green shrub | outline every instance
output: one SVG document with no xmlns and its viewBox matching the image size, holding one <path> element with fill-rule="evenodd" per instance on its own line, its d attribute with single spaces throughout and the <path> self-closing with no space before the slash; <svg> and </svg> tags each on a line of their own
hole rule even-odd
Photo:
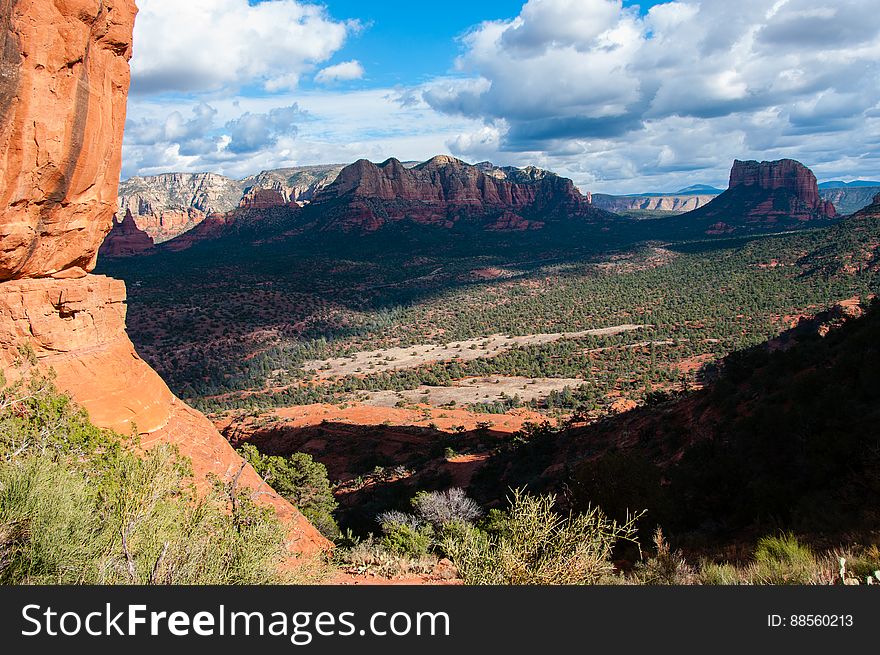
<svg viewBox="0 0 880 655">
<path fill-rule="evenodd" d="M 288 576 L 278 575 L 278 564 L 287 557 L 284 528 L 270 510 L 257 507 L 249 495 L 222 485 L 199 494 L 192 488 L 190 463 L 171 446 L 160 445 L 142 454 L 132 447 L 131 439 L 96 427 L 67 397 L 58 393 L 47 379 L 33 379 L 0 390 L 0 584 L 255 584 L 287 581 Z M 301 579 L 312 567 L 296 573 Z"/>
<path fill-rule="evenodd" d="M 752 574 L 753 581 L 759 584 L 806 584 L 810 582 L 814 573 L 817 569 L 816 559 L 809 548 L 800 544 L 794 536 L 788 533 L 777 536 L 768 536 L 759 540 L 755 553 L 755 562 Z"/>
<path fill-rule="evenodd" d="M 121 455 L 103 475 L 105 483 L 96 487 L 92 478 L 70 462 L 49 456 L 33 456 L 0 465 L 0 548 L 3 552 L 0 568 L 0 582 L 7 584 L 255 584 L 281 581 L 275 569 L 285 555 L 283 529 L 270 510 L 259 508 L 246 496 L 239 495 L 233 512 L 219 490 L 200 498 L 189 488 L 180 459 L 172 448 L 160 445 L 140 457 L 132 452 Z"/>
<path fill-rule="evenodd" d="M 427 555 L 433 543 L 433 532 L 429 526 L 414 527 L 405 523 L 393 523 L 389 522 L 382 525 L 383 535 L 380 543 L 383 548 L 393 554 L 415 558 Z"/>
<path fill-rule="evenodd" d="M 295 505 L 324 536 L 335 540 L 341 534 L 337 523 L 332 514 L 338 506 L 329 481 L 326 466 L 305 453 L 294 453 L 287 457 L 264 455 L 253 444 L 245 444 L 239 448 L 239 452 L 267 482 L 277 493 Z"/>
<path fill-rule="evenodd" d="M 588 584 L 597 582 L 614 571 L 611 555 L 614 546 L 620 539 L 631 540 L 635 539 L 635 518 L 622 524 L 609 520 L 598 507 L 581 514 L 561 515 L 554 510 L 555 499 L 552 495 L 530 496 L 517 489 L 509 499 L 510 507 L 505 513 L 490 513 L 491 532 L 463 523 L 443 532 L 442 548 L 456 565 L 468 584 Z"/>
</svg>

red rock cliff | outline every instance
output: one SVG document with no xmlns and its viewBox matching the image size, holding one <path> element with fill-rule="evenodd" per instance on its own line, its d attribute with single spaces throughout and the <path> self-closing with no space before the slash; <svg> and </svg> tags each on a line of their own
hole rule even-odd
<svg viewBox="0 0 880 655">
<path fill-rule="evenodd" d="M 206 418 L 177 399 L 157 374 L 138 357 L 125 331 L 125 288 L 123 282 L 87 273 L 115 212 L 135 8 L 133 0 L 0 0 L 0 164 L 0 363 L 8 380 L 16 379 L 20 346 L 33 348 L 40 368 L 57 372 L 56 384 L 87 410 L 95 424 L 128 433 L 135 425 L 145 447 L 160 441 L 172 443 L 192 459 L 197 483 L 206 484 L 209 473 L 229 480 L 241 470 L 240 484 L 260 491 L 255 501 L 272 506 L 288 527 L 293 552 L 311 552 L 329 545 L 296 509 L 269 489 L 252 468 L 246 465 Z"/>
<path fill-rule="evenodd" d="M 0 31 L 2 35 L 0 90 L 0 180 L 0 204 L 3 214 L 0 224 L 0 279 L 40 276 L 75 265 L 91 271 L 98 247 L 111 226 L 120 167 L 132 29 L 135 9 L 133 0 L 0 0 Z"/>
<path fill-rule="evenodd" d="M 831 216 L 835 216 L 833 208 L 829 209 L 820 197 L 816 178 L 812 171 L 799 162 L 789 159 L 765 162 L 735 160 L 731 170 L 729 188 L 755 186 L 766 191 L 781 189 L 796 196 L 806 208 Z"/>
<path fill-rule="evenodd" d="M 390 222 L 407 219 L 419 223 L 451 227 L 461 219 L 483 220 L 489 229 L 538 229 L 549 219 L 575 216 L 595 218 L 604 213 L 591 207 L 588 199 L 577 190 L 571 180 L 535 168 L 519 169 L 498 168 L 487 165 L 470 165 L 449 156 L 438 156 L 414 167 L 407 167 L 394 158 L 377 165 L 365 160 L 360 160 L 344 168 L 335 180 L 316 195 L 306 212 L 312 215 L 322 215 L 327 220 L 325 226 L 346 230 L 375 230 Z"/>
<path fill-rule="evenodd" d="M 764 162 L 735 160 L 731 171 L 729 188 L 703 207 L 684 215 L 682 219 L 694 221 L 704 220 L 713 224 L 707 229 L 707 233 L 718 233 L 718 220 L 723 223 L 725 233 L 735 232 L 744 228 L 789 228 L 808 222 L 826 221 L 837 216 L 833 205 L 820 197 L 816 177 L 808 168 L 796 160 L 784 159 Z"/>
</svg>

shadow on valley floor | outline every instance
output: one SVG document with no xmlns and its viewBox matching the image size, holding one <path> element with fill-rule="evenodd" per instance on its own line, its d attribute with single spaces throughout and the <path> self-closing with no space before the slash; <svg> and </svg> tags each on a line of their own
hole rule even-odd
<svg viewBox="0 0 880 655">
<path fill-rule="evenodd" d="M 512 434 L 487 428 L 449 432 L 430 427 L 355 424 L 326 421 L 318 425 L 303 427 L 286 427 L 282 425 L 260 428 L 246 435 L 231 427 L 223 432 L 235 447 L 247 441 L 265 454 L 286 456 L 298 452 L 307 453 L 326 466 L 330 480 L 336 483 L 336 497 L 340 504 L 336 515 L 342 529 L 349 528 L 361 535 L 379 531 L 376 516 L 381 512 L 394 509 L 409 511 L 411 498 L 418 492 L 461 487 L 486 506 L 498 505 L 505 496 L 503 492 L 498 496 L 495 489 L 482 490 L 474 479 L 496 452 L 514 439 Z"/>
</svg>

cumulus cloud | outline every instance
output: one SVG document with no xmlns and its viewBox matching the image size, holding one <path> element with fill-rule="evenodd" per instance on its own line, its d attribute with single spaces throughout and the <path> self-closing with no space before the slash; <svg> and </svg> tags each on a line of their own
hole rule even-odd
<svg viewBox="0 0 880 655">
<path fill-rule="evenodd" d="M 294 137 L 297 132 L 297 122 L 305 118 L 307 114 L 301 110 L 295 102 L 293 105 L 272 109 L 266 113 L 253 113 L 247 112 L 237 118 L 226 123 L 222 137 L 227 151 L 240 154 L 255 152 L 276 145 L 279 139 L 285 136 Z"/>
<path fill-rule="evenodd" d="M 148 175 L 172 171 L 191 172 L 212 171 L 238 178 L 269 168 L 320 163 L 349 163 L 363 157 L 379 162 L 394 155 L 404 160 L 425 159 L 432 155 L 449 151 L 446 142 L 461 133 L 479 129 L 480 121 L 447 116 L 434 111 L 419 99 L 416 105 L 404 107 L 397 100 L 397 89 L 380 88 L 351 91 L 316 91 L 249 97 L 238 96 L 195 102 L 179 99 L 131 99 L 124 148 L 123 176 Z"/>
<path fill-rule="evenodd" d="M 124 174 L 211 170 L 240 177 L 264 168 L 306 163 L 348 162 L 361 157 L 421 159 L 446 151 L 470 161 L 491 160 L 501 165 L 539 165 L 573 178 L 585 190 L 618 193 L 677 189 L 698 181 L 724 186 L 732 159 L 793 157 L 812 167 L 820 177 L 880 177 L 880 19 L 875 0 L 678 0 L 654 5 L 644 14 L 615 0 L 528 0 L 517 15 L 476 25 L 461 38 L 462 53 L 452 71 L 419 86 L 339 91 L 333 84 L 365 76 L 358 60 L 329 64 L 360 24 L 333 19 L 323 5 L 302 0 L 270 0 L 254 4 L 246 0 L 139 0 L 129 117 L 124 148 Z"/>
<path fill-rule="evenodd" d="M 318 72 L 315 77 L 315 81 L 319 83 L 326 84 L 341 81 L 346 81 L 355 80 L 363 78 L 365 72 L 359 61 L 355 60 L 351 60 L 330 66 L 323 69 Z"/>
<path fill-rule="evenodd" d="M 242 0 L 138 0 L 139 12 L 135 26 L 135 44 L 132 62 L 132 94 L 205 91 L 259 84 L 270 92 L 294 88 L 303 74 L 327 59 L 342 46 L 348 34 L 357 28 L 357 24 L 333 20 L 322 5 L 304 3 L 297 0 L 270 0 L 255 4 Z"/>
<path fill-rule="evenodd" d="M 133 119 L 128 122 L 124 148 L 126 173 L 150 171 L 156 172 L 156 168 L 168 170 L 210 170 L 233 161 L 243 162 L 268 152 L 275 152 L 284 157 L 290 156 L 290 147 L 298 132 L 298 122 L 309 120 L 309 115 L 296 104 L 272 108 L 265 112 L 246 111 L 221 123 L 217 119 L 219 111 L 203 101 L 192 107 L 190 118 L 185 118 L 181 110 L 172 110 L 164 119 L 158 118 Z"/>
<path fill-rule="evenodd" d="M 873 0 L 782 0 L 769 7 L 765 0 L 667 2 L 653 6 L 644 16 L 614 0 L 528 0 L 517 17 L 483 23 L 462 37 L 463 53 L 457 63 L 459 77 L 438 79 L 421 88 L 423 100 L 439 112 L 479 119 L 497 135 L 498 153 L 548 160 L 583 183 L 606 182 L 608 188 L 620 190 L 628 179 L 648 177 L 669 185 L 700 169 L 717 182 L 735 156 L 799 156 L 809 165 L 833 169 L 838 161 L 858 162 L 878 173 L 880 154 L 871 139 L 880 102 L 880 19 Z M 450 141 L 450 147 L 459 155 L 486 151 L 486 135 L 478 130 Z"/>
</svg>

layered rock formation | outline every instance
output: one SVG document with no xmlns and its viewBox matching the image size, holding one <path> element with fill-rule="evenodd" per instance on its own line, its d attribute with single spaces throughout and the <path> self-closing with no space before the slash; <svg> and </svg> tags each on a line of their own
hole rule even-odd
<svg viewBox="0 0 880 655">
<path fill-rule="evenodd" d="M 335 179 L 344 166 L 338 165 L 294 167 L 269 170 L 240 180 L 244 190 L 238 206 L 245 207 L 262 208 L 287 204 L 294 204 L 301 206 L 312 201 L 316 194 Z"/>
<path fill-rule="evenodd" d="M 159 243 L 170 239 L 200 223 L 207 215 L 217 212 L 227 212 L 237 207 L 242 197 L 243 187 L 241 182 L 213 173 L 190 174 L 186 173 L 169 173 L 160 175 L 144 177 L 133 177 L 121 183 L 118 190 L 119 212 L 130 211 L 138 227 Z"/>
<path fill-rule="evenodd" d="M 813 222 L 819 223 L 836 217 L 834 206 L 820 197 L 816 177 L 806 166 L 794 160 L 785 159 L 776 161 L 764 162 L 735 160 L 731 171 L 729 188 L 705 206 L 685 215 L 681 220 L 721 222 L 729 228 L 785 228 Z"/>
<path fill-rule="evenodd" d="M 842 187 L 838 188 L 819 189 L 820 197 L 834 206 L 838 214 L 846 215 L 850 214 L 870 205 L 876 194 L 880 193 L 880 187 Z"/>
<path fill-rule="evenodd" d="M 87 409 L 94 424 L 124 432 L 137 430 L 145 447 L 158 442 L 172 443 L 192 459 L 197 483 L 206 485 L 208 473 L 229 481 L 240 472 L 239 484 L 259 491 L 254 500 L 272 507 L 289 526 L 291 549 L 296 552 L 311 552 L 328 544 L 294 507 L 275 494 L 241 459 L 206 418 L 177 399 L 156 373 L 138 356 L 125 332 L 125 288 L 123 282 L 87 273 L 93 266 L 97 249 L 112 220 L 119 169 L 135 6 L 133 0 L 65 0 L 51 3 L 21 0 L 1 3 L 2 72 L 0 94 L 4 121 L 0 128 L 0 224 L 0 363 L 8 381 L 21 374 L 22 358 L 39 369 L 56 371 L 56 384 Z"/>
<path fill-rule="evenodd" d="M 133 177 L 119 184 L 118 195 L 120 212 L 130 211 L 137 226 L 158 243 L 167 241 L 187 232 L 211 215 L 226 214 L 238 208 L 266 209 L 278 206 L 300 206 L 310 201 L 318 191 L 333 181 L 343 166 L 336 165 L 285 168 L 270 170 L 239 180 L 212 173 L 170 173 L 152 176 Z"/>
<path fill-rule="evenodd" d="M 672 194 L 667 195 L 621 196 L 593 193 L 591 201 L 595 207 L 616 213 L 641 212 L 659 212 L 682 213 L 697 209 L 711 202 L 718 194 L 684 194 L 680 195 Z"/>
<path fill-rule="evenodd" d="M 99 257 L 126 257 L 144 253 L 153 249 L 154 245 L 153 239 L 136 225 L 130 210 L 126 210 L 122 221 L 117 221 L 114 216 L 113 226 L 99 249 Z"/>
<path fill-rule="evenodd" d="M 307 210 L 308 216 L 318 220 L 322 229 L 371 232 L 391 223 L 407 220 L 420 224 L 451 228 L 461 221 L 474 221 L 491 230 L 517 230 L 540 229 L 549 221 L 578 217 L 582 219 L 605 219 L 605 213 L 593 208 L 570 180 L 533 167 L 524 169 L 498 168 L 486 164 L 470 165 L 449 156 L 439 156 L 410 168 L 393 158 L 377 165 L 365 160 L 360 160 L 344 168 L 334 182 L 318 193 Z"/>
</svg>

